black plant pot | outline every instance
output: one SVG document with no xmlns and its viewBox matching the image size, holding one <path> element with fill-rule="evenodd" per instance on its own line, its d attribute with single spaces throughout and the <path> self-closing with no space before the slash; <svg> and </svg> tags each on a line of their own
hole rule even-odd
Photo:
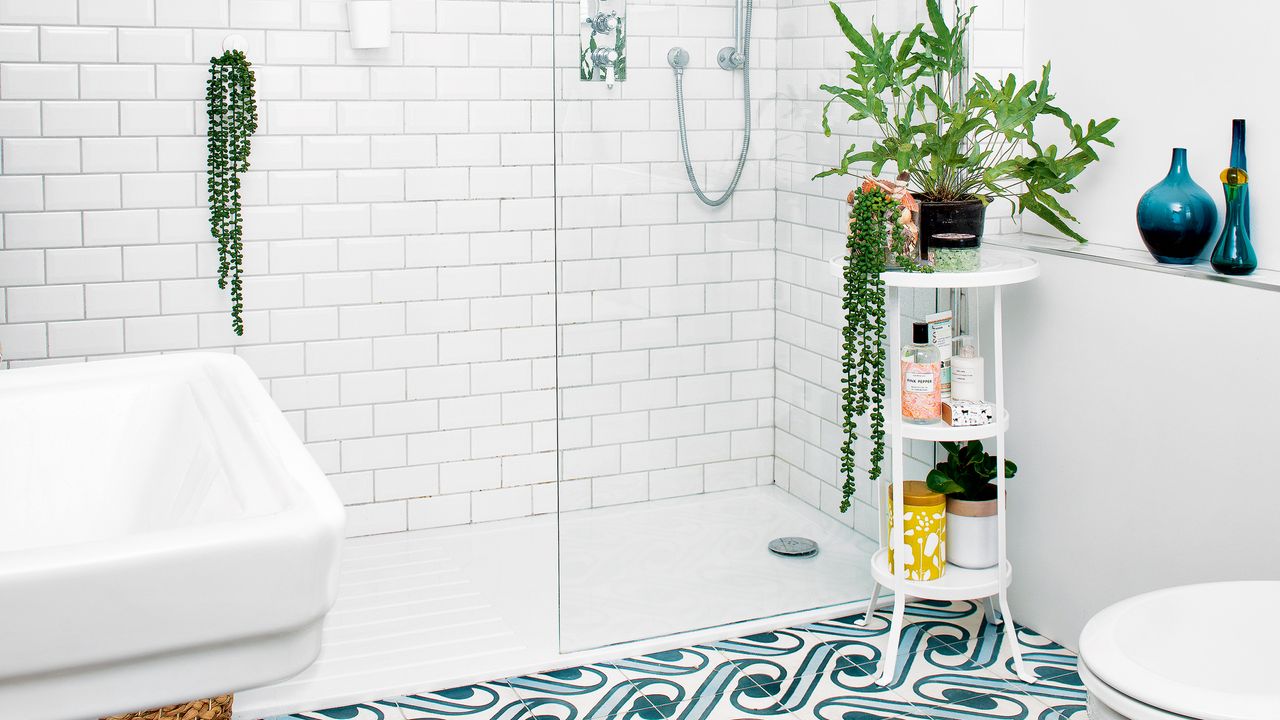
<svg viewBox="0 0 1280 720">
<path fill-rule="evenodd" d="M 929 239 L 935 235 L 945 233 L 959 233 L 970 234 L 981 241 L 984 226 L 986 205 L 979 199 L 956 201 L 933 201 L 917 197 L 920 206 L 919 219 L 920 249 L 922 257 L 927 257 Z"/>
</svg>

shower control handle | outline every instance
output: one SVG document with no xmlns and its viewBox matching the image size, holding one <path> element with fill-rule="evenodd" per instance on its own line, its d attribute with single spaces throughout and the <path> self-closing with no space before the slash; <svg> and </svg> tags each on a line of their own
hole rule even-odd
<svg viewBox="0 0 1280 720">
<path fill-rule="evenodd" d="M 614 48 L 598 48 L 591 53 L 591 57 L 592 65 L 597 68 L 603 68 L 605 71 L 605 82 L 607 87 L 612 88 L 616 80 L 616 71 L 619 54 Z"/>
<path fill-rule="evenodd" d="M 598 48 L 592 52 L 591 57 L 593 65 L 600 67 L 614 67 L 618 58 L 618 52 L 613 48 Z"/>
<path fill-rule="evenodd" d="M 617 26 L 618 16 L 616 11 L 605 12 L 601 11 L 594 16 L 590 16 L 584 19 L 584 24 L 590 26 L 594 34 L 607 34 L 613 32 Z"/>
</svg>

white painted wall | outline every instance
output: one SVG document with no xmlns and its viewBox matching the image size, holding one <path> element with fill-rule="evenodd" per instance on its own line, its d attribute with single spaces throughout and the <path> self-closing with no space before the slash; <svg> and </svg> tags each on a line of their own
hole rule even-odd
<svg viewBox="0 0 1280 720">
<path fill-rule="evenodd" d="M 1051 60 L 1057 101 L 1077 119 L 1115 116 L 1122 120 L 1112 135 L 1117 147 L 1103 152 L 1103 161 L 1086 172 L 1066 204 L 1081 221 L 1081 232 L 1094 243 L 1143 249 L 1133 216 L 1140 196 L 1167 173 L 1172 146 L 1187 147 L 1192 177 L 1222 205 L 1222 188 L 1217 174 L 1229 163 L 1231 118 L 1247 119 L 1253 234 L 1261 268 L 1280 268 L 1280 219 L 1266 207 L 1276 185 L 1275 168 L 1280 167 L 1280 142 L 1277 131 L 1280 103 L 1275 93 L 1260 90 L 1259 72 L 1273 65 L 1275 45 L 1272 29 L 1280 18 L 1280 7 L 1263 0 L 1235 0 L 1213 4 L 1192 0 L 1076 0 L 1026 0 L 1026 68 L 1036 76 L 1042 63 Z M 1027 223 L 1029 231 L 1054 234 L 1036 219 Z"/>
<path fill-rule="evenodd" d="M 1042 278 L 1006 291 L 1006 393 L 1012 419 L 1008 452 L 1021 469 L 1010 485 L 1009 554 L 1016 571 L 1011 595 L 1017 619 L 1072 648 L 1084 623 L 1102 607 L 1128 596 L 1166 586 L 1229 579 L 1280 579 L 1280 543 L 1276 543 L 1277 471 L 1275 456 L 1280 392 L 1273 375 L 1280 342 L 1273 329 L 1280 314 L 1280 293 L 1041 254 Z"/>
</svg>

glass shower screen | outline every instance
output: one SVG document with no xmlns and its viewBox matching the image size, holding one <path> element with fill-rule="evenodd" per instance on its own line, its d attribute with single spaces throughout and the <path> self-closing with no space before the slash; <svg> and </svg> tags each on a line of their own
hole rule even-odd
<svg viewBox="0 0 1280 720">
<path fill-rule="evenodd" d="M 563 652 L 686 631 L 856 599 L 844 585 L 825 581 L 833 574 L 855 574 L 849 529 L 774 484 L 774 129 L 759 100 L 751 101 L 754 124 L 750 152 L 738 167 L 744 144 L 744 64 L 718 60 L 742 40 L 745 11 L 728 2 L 577 0 L 556 3 L 555 158 L 559 448 L 558 513 L 560 637 Z M 782 535 L 810 535 L 824 545 L 817 558 L 789 559 L 768 552 L 768 541 Z M 681 76 L 688 170 L 682 149 L 675 70 L 667 57 L 678 47 L 684 50 Z M 772 56 L 772 31 L 756 24 L 751 58 Z M 740 172 L 733 195 L 716 208 L 702 202 L 691 189 L 690 173 L 712 198 L 723 195 Z M 602 62 L 626 62 L 609 74 Z"/>
</svg>

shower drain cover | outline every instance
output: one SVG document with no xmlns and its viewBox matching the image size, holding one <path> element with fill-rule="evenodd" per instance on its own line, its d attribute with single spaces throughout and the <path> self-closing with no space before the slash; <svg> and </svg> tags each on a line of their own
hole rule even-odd
<svg viewBox="0 0 1280 720">
<path fill-rule="evenodd" d="M 790 537 L 782 537 L 772 540 L 768 545 L 769 550 L 775 554 L 787 557 L 809 557 L 818 554 L 818 544 L 809 538 L 789 536 Z"/>
</svg>

